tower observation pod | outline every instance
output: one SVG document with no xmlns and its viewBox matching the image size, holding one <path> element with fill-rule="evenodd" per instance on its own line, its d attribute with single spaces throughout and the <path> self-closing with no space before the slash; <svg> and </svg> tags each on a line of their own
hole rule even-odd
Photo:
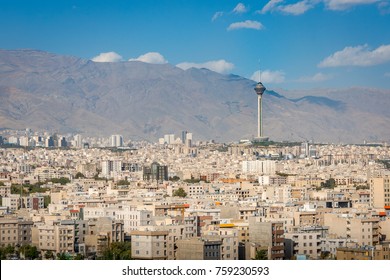
<svg viewBox="0 0 390 280">
<path fill-rule="evenodd" d="M 266 89 L 264 85 L 260 82 L 258 82 L 255 87 L 254 89 L 258 97 L 258 120 L 257 137 L 254 138 L 254 142 L 264 142 L 268 141 L 268 137 L 265 137 L 263 134 L 263 127 L 262 100 L 262 96 Z"/>
</svg>

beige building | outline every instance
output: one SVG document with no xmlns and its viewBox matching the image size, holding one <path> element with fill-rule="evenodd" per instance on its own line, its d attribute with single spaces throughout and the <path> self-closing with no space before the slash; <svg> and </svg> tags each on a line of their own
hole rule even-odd
<svg viewBox="0 0 390 280">
<path fill-rule="evenodd" d="M 221 250 L 222 240 L 217 236 L 209 236 L 201 238 L 196 237 L 189 239 L 184 239 L 177 242 L 178 249 L 177 250 L 177 260 L 221 260 Z"/>
<path fill-rule="evenodd" d="M 295 228 L 293 232 L 285 233 L 286 257 L 290 259 L 292 257 L 298 255 L 306 255 L 310 259 L 319 259 L 321 255 L 321 239 L 325 237 L 327 232 L 327 228 L 321 227 L 317 227 L 313 226 L 311 227 Z"/>
<path fill-rule="evenodd" d="M 11 186 L 10 184 L 8 185 L 0 185 L 0 197 L 7 197 L 11 195 Z"/>
<path fill-rule="evenodd" d="M 124 228 L 123 221 L 119 220 L 115 220 L 111 218 L 107 217 L 101 217 L 99 218 L 92 219 L 88 221 L 87 233 L 84 237 L 86 255 L 91 255 L 95 254 L 100 257 L 102 253 L 112 242 L 124 242 Z"/>
<path fill-rule="evenodd" d="M 338 248 L 337 251 L 337 255 L 336 259 L 339 260 L 390 260 L 390 248 L 388 243 L 381 245 L 377 245 L 374 247 L 368 248 L 370 247 L 354 248 Z"/>
<path fill-rule="evenodd" d="M 39 225 L 37 226 L 38 234 L 38 248 L 43 252 L 51 251 L 54 255 L 63 253 L 74 254 L 74 249 L 75 231 L 73 225 L 61 225 L 60 221 L 56 221 L 51 223 Z"/>
<path fill-rule="evenodd" d="M 282 260 L 284 257 L 284 227 L 283 223 L 277 222 L 261 222 L 259 217 L 251 217 L 249 220 L 249 239 L 250 243 L 254 243 L 261 247 L 268 247 L 268 259 L 277 260 Z M 246 256 L 247 260 L 253 257 Z"/>
<path fill-rule="evenodd" d="M 145 260 L 163 260 L 167 259 L 167 237 L 169 233 L 168 231 L 153 231 L 147 230 L 139 231 L 141 230 L 131 231 L 131 239 L 132 247 L 131 245 L 132 253 L 132 258 L 136 259 Z"/>
<path fill-rule="evenodd" d="M 386 208 L 390 208 L 390 177 L 386 176 L 383 177 L 371 178 L 370 178 L 369 182 L 370 188 L 371 202 L 371 206 L 375 208 L 379 208 L 381 209 Z"/>
<path fill-rule="evenodd" d="M 239 232 L 238 229 L 231 227 L 223 227 L 221 224 L 219 232 L 219 237 L 220 235 L 222 243 L 221 248 L 221 259 L 224 260 L 238 260 L 238 248 L 239 240 L 238 236 Z"/>
<path fill-rule="evenodd" d="M 343 214 L 325 213 L 324 216 L 324 225 L 329 227 L 329 233 L 334 234 L 339 237 L 343 237 L 348 238 L 355 240 L 359 246 L 374 246 L 379 244 L 379 218 L 359 217 L 355 217 L 350 214 Z"/>
<path fill-rule="evenodd" d="M 196 217 L 186 217 L 184 221 L 162 227 L 164 229 L 168 231 L 169 233 L 167 237 L 167 259 L 170 260 L 176 259 L 177 249 L 177 241 L 184 239 L 188 239 L 196 236 Z"/>
<path fill-rule="evenodd" d="M 33 225 L 33 221 L 27 221 L 19 219 L 0 217 L 0 246 L 3 247 L 10 245 L 12 246 L 21 245 L 31 244 L 32 240 L 32 234 L 31 229 Z"/>
</svg>

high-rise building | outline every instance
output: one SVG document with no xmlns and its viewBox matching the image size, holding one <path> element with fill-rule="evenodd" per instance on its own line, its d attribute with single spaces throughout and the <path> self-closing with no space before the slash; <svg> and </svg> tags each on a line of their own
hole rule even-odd
<svg viewBox="0 0 390 280">
<path fill-rule="evenodd" d="M 102 173 L 101 171 L 101 173 L 103 177 L 109 178 L 114 177 L 114 176 L 122 171 L 122 161 L 120 160 L 105 160 L 101 162 Z"/>
<path fill-rule="evenodd" d="M 25 136 L 21 136 L 23 137 L 20 137 L 20 146 L 24 146 L 25 147 L 29 146 L 29 137 Z"/>
<path fill-rule="evenodd" d="M 305 141 L 307 142 L 302 142 L 301 145 L 300 151 L 301 155 L 303 155 L 305 157 L 309 156 L 309 142 Z"/>
<path fill-rule="evenodd" d="M 143 170 L 143 180 L 148 181 L 155 181 L 153 180 L 162 181 L 167 181 L 168 179 L 168 166 L 163 166 L 156 162 L 155 162 L 151 164 L 151 167 L 144 167 Z"/>
<path fill-rule="evenodd" d="M 52 147 L 56 146 L 54 144 L 54 140 L 53 136 L 48 136 L 45 141 L 45 147 Z"/>
<path fill-rule="evenodd" d="M 59 147 L 67 147 L 67 142 L 65 137 L 61 136 L 60 138 L 59 136 L 58 143 Z"/>
<path fill-rule="evenodd" d="M 74 142 L 73 146 L 77 148 L 82 148 L 82 136 L 79 134 L 78 134 L 74 136 Z"/>
<path fill-rule="evenodd" d="M 187 135 L 187 131 L 182 131 L 182 137 L 181 138 L 182 144 L 186 144 Z"/>
<path fill-rule="evenodd" d="M 175 135 L 173 134 L 167 134 L 165 135 L 164 136 L 164 143 L 169 145 L 170 144 L 174 144 L 175 142 Z"/>
<path fill-rule="evenodd" d="M 121 135 L 112 135 L 110 138 L 110 147 L 123 147 L 123 136 Z"/>
</svg>

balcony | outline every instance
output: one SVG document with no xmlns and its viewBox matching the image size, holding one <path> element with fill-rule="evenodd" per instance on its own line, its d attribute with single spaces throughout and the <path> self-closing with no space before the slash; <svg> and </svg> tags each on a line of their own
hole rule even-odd
<svg viewBox="0 0 390 280">
<path fill-rule="evenodd" d="M 284 230 L 274 230 L 271 232 L 275 235 L 283 235 L 284 234 Z"/>
<path fill-rule="evenodd" d="M 283 251 L 284 250 L 284 246 L 280 245 L 278 246 L 272 246 L 271 249 L 273 251 Z"/>
<path fill-rule="evenodd" d="M 271 254 L 271 259 L 276 259 L 283 258 L 284 257 L 284 253 L 274 253 L 276 254 Z"/>
<path fill-rule="evenodd" d="M 283 238 L 275 238 L 274 241 L 276 243 L 283 243 L 285 239 Z"/>
</svg>

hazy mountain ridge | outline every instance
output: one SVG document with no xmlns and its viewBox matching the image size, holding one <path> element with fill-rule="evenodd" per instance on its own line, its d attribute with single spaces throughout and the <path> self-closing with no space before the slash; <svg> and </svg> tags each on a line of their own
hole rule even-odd
<svg viewBox="0 0 390 280">
<path fill-rule="evenodd" d="M 169 64 L 155 65 L 137 62 L 99 63 L 73 57 L 63 56 L 32 50 L 20 50 L 12 51 L 0 50 L 0 127 L 44 129 L 55 132 L 75 132 L 93 135 L 109 135 L 117 132 L 131 138 L 145 138 L 153 141 L 167 133 L 179 134 L 181 130 L 193 131 L 197 139 L 215 139 L 219 141 L 232 141 L 244 138 L 251 138 L 256 131 L 257 104 L 254 89 L 255 82 L 236 75 L 222 75 L 206 69 L 189 69 L 185 71 Z M 265 134 L 276 140 L 292 140 L 313 139 L 317 141 L 338 142 L 361 142 L 365 140 L 373 141 L 390 139 L 390 91 L 373 89 L 344 89 L 342 90 L 322 90 L 323 94 L 306 92 L 305 96 L 294 95 L 285 97 L 283 92 L 267 91 L 264 95 L 263 103 Z"/>
</svg>

